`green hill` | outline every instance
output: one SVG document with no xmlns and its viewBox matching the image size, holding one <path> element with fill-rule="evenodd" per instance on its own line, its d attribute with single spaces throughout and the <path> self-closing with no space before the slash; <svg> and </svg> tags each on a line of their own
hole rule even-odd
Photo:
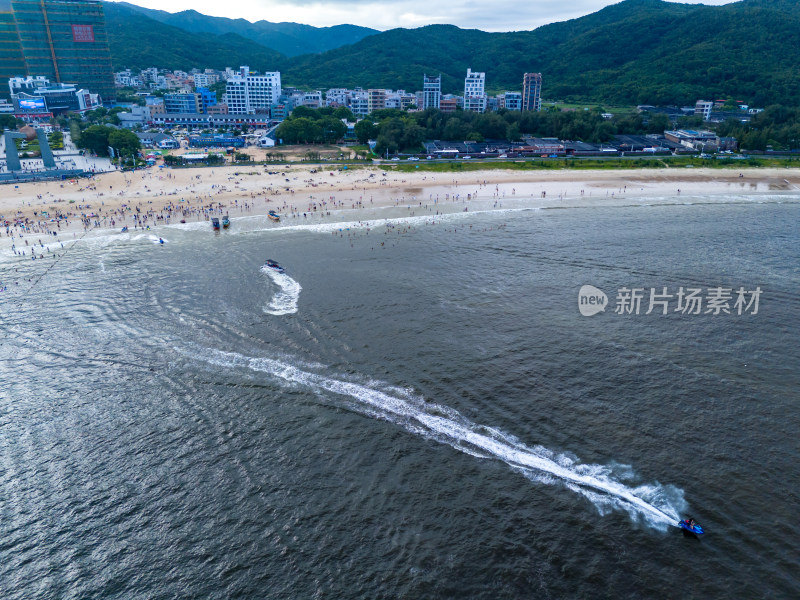
<svg viewBox="0 0 800 600">
<path fill-rule="evenodd" d="M 732 98 L 761 106 L 778 103 L 800 105 L 800 70 L 796 63 L 800 41 L 800 4 L 795 0 L 745 0 L 721 6 L 690 5 L 656 0 L 627 0 L 578 19 L 547 25 L 532 31 L 492 33 L 439 24 L 415 29 L 396 29 L 364 37 L 355 43 L 324 52 L 288 58 L 237 33 L 218 34 L 234 20 L 209 18 L 187 10 L 185 28 L 218 27 L 209 33 L 194 33 L 148 18 L 141 10 L 114 3 L 104 4 L 114 68 L 155 66 L 166 68 L 249 66 L 260 71 L 281 70 L 283 83 L 305 88 L 357 87 L 420 90 L 423 74 L 442 73 L 444 93 L 462 93 L 466 68 L 486 72 L 487 91 L 520 90 L 523 72 L 543 72 L 545 98 L 627 104 L 687 104 L 699 98 Z"/>
<path fill-rule="evenodd" d="M 256 70 L 267 71 L 280 69 L 286 58 L 276 51 L 259 45 L 248 39 L 232 33 L 217 35 L 189 33 L 182 29 L 161 23 L 118 3 L 104 3 L 104 9 L 113 66 L 116 71 L 124 68 L 141 69 L 152 67 L 175 69 L 236 67 L 245 64 Z"/>
<path fill-rule="evenodd" d="M 295 23 L 275 23 L 263 20 L 255 22 L 245 20 L 208 16 L 192 10 L 175 13 L 145 8 L 123 2 L 123 5 L 150 18 L 165 24 L 180 28 L 191 33 L 210 33 L 216 35 L 233 33 L 288 56 L 322 52 L 357 42 L 367 36 L 378 33 L 375 29 L 346 24 L 329 27 L 317 27 Z"/>
<path fill-rule="evenodd" d="M 647 0 L 627 0 L 584 17 L 524 32 L 490 33 L 441 25 L 412 29 L 396 29 L 368 37 L 355 44 L 318 55 L 295 57 L 288 62 L 282 78 L 288 83 L 312 87 L 357 86 L 420 89 L 423 73 L 443 73 L 443 92 L 461 93 L 467 67 L 487 73 L 487 88 L 495 91 L 520 89 L 524 71 L 543 72 L 545 97 L 624 103 L 689 103 L 701 97 L 734 97 L 759 105 L 774 103 L 800 103 L 800 70 L 796 65 L 797 50 L 800 46 L 800 3 L 787 0 L 747 0 L 717 7 Z"/>
</svg>

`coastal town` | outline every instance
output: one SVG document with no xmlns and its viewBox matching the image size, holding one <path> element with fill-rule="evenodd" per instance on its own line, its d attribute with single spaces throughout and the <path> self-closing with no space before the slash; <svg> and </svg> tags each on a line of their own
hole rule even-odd
<svg viewBox="0 0 800 600">
<path fill-rule="evenodd" d="M 81 155 L 56 169 L 52 161 L 43 162 L 39 145 L 17 140 L 21 163 L 0 161 L 0 179 L 10 181 L 98 172 L 99 165 L 139 168 L 154 166 L 218 165 L 239 162 L 273 162 L 291 154 L 306 158 L 381 160 L 494 160 L 580 158 L 662 158 L 681 155 L 723 159 L 742 158 L 742 153 L 789 155 L 797 151 L 795 139 L 783 146 L 755 139 L 739 140 L 733 135 L 738 127 L 746 127 L 764 111 L 731 98 L 697 101 L 691 106 L 640 105 L 606 110 L 596 105 L 570 105 L 546 100 L 546 72 L 519 72 L 519 88 L 493 93 L 492 73 L 467 69 L 459 92 L 443 89 L 443 74 L 419 72 L 420 89 L 348 88 L 308 89 L 283 84 L 280 71 L 258 72 L 248 66 L 175 70 L 157 67 L 113 71 L 100 2 L 54 4 L 47 12 L 56 21 L 60 14 L 75 21 L 65 42 L 45 43 L 55 35 L 45 20 L 20 10 L 14 18 L 15 29 L 42 35 L 21 35 L 7 48 L 0 79 L 9 87 L 0 87 L 0 119 L 9 133 L 23 127 L 64 133 Z M 78 169 L 85 155 L 104 160 L 92 161 L 96 168 Z M 50 60 L 36 62 L 26 56 L 50 55 Z M 311 144 L 300 154 L 295 147 Z M 92 63 L 91 71 L 78 66 Z"/>
<path fill-rule="evenodd" d="M 99 228 L 147 229 L 158 224 L 210 221 L 229 212 L 254 215 L 278 207 L 288 219 L 325 220 L 332 212 L 374 206 L 400 206 L 435 217 L 445 210 L 493 208 L 528 198 L 577 204 L 610 202 L 656 193 L 724 193 L 743 184 L 743 170 L 756 164 L 749 155 L 792 156 L 793 148 L 742 151 L 736 138 L 714 131 L 760 118 L 764 110 L 731 100 L 701 101 L 686 107 L 641 105 L 613 111 L 594 106 L 563 106 L 543 100 L 543 73 L 521 72 L 519 90 L 487 94 L 492 74 L 466 69 L 462 93 L 443 93 L 443 74 L 420 73 L 419 91 L 368 88 L 309 90 L 283 85 L 278 71 L 260 73 L 248 68 L 171 70 L 157 67 L 112 72 L 99 3 L 82 2 L 48 8 L 52 18 L 64 9 L 73 19 L 77 10 L 83 23 L 70 29 L 71 43 L 42 46 L 44 38 L 19 38 L 20 57 L 48 50 L 53 60 L 9 75 L 6 99 L 0 98 L 0 118 L 6 131 L 0 140 L 0 182 L 7 184 L 0 205 L 6 235 L 29 233 L 50 235 Z M 745 179 L 753 189 L 794 189 L 799 182 L 776 169 L 763 169 Z M 583 160 L 607 171 L 577 176 L 564 159 Z M 671 164 L 696 170 L 663 172 L 656 178 L 636 174 L 644 166 L 667 167 Z M 17 30 L 48 28 L 48 24 L 19 11 Z M 45 254 L 12 246 L 19 258 L 44 258 Z M 88 72 L 69 65 L 88 59 L 98 67 Z M 536 134 L 572 131 L 570 138 Z"/>
<path fill-rule="evenodd" d="M 187 148 L 256 148 L 281 150 L 282 146 L 293 143 L 291 130 L 280 125 L 289 118 L 322 109 L 325 115 L 337 121 L 323 140 L 345 146 L 368 145 L 362 157 L 412 159 L 532 158 L 734 154 L 739 150 L 737 139 L 702 128 L 732 119 L 745 123 L 761 111 L 744 105 L 731 108 L 726 100 L 711 102 L 699 99 L 694 106 L 682 108 L 639 106 L 632 110 L 650 129 L 665 127 L 649 134 L 639 131 L 609 133 L 603 141 L 536 136 L 516 131 L 513 139 L 485 137 L 481 132 L 459 131 L 460 138 L 424 139 L 405 148 L 386 148 L 375 154 L 377 140 L 361 134 L 364 130 L 377 136 L 379 121 L 387 115 L 437 111 L 446 120 L 448 115 L 465 112 L 479 114 L 542 111 L 542 74 L 522 73 L 522 91 L 488 95 L 485 90 L 486 73 L 466 72 L 463 95 L 441 93 L 441 76 L 423 75 L 423 89 L 409 94 L 404 90 L 370 89 L 335 89 L 307 91 L 281 85 L 280 72 L 258 74 L 243 66 L 238 69 L 175 72 L 150 68 L 135 74 L 128 70 L 114 74 L 115 86 L 130 101 L 103 102 L 102 97 L 75 84 L 55 84 L 43 76 L 9 78 L 10 100 L 0 106 L 0 112 L 32 127 L 59 127 L 65 116 L 85 119 L 98 109 L 111 117 L 105 125 L 135 131 L 143 147 L 166 151 Z M 207 152 L 176 152 L 187 162 L 204 160 Z M 621 114 L 593 111 L 592 115 L 613 125 Z M 221 91 L 220 101 L 210 85 Z M 683 123 L 697 127 L 681 127 Z"/>
<path fill-rule="evenodd" d="M 488 599 L 800 598 L 800 537 L 797 524 L 800 352 L 795 323 L 800 289 L 800 4 L 795 0 L 597 0 L 569 3 L 275 0 L 220 3 L 209 0 L 0 0 L 0 600 L 62 599 L 111 600 L 199 598 L 261 600 L 328 598 Z"/>
<path fill-rule="evenodd" d="M 50 235 L 111 228 L 136 231 L 160 225 L 214 220 L 229 214 L 250 215 L 283 212 L 286 220 L 334 221 L 351 209 L 360 218 L 365 207 L 403 207 L 409 215 L 425 214 L 434 219 L 445 212 L 542 205 L 558 200 L 560 206 L 609 203 L 655 194 L 725 194 L 746 184 L 753 190 L 792 190 L 800 183 L 794 175 L 781 172 L 776 162 L 759 164 L 753 156 L 793 158 L 796 144 L 763 146 L 748 138 L 745 149 L 729 132 L 774 114 L 732 99 L 698 100 L 691 106 L 642 105 L 609 109 L 542 100 L 546 73 L 519 72 L 519 88 L 490 94 L 492 74 L 467 68 L 459 93 L 443 90 L 443 74 L 419 73 L 420 89 L 350 88 L 307 89 L 282 84 L 281 71 L 257 72 L 248 66 L 175 70 L 157 67 L 113 71 L 101 3 L 88 0 L 12 12 L 18 42 L 4 49 L 7 89 L 0 88 L 0 122 L 5 130 L 0 140 L 0 213 L 7 236 Z M 39 240 L 40 252 L 11 245 L 17 258 L 42 259 L 51 249 Z M 64 19 L 81 22 L 63 31 L 49 25 Z M 642 168 L 658 168 L 658 176 L 638 174 Z M 44 52 L 50 60 L 33 61 Z"/>
</svg>

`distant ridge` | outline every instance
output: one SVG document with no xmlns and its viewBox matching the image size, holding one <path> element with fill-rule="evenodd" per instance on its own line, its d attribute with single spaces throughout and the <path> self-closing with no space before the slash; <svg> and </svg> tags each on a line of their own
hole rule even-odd
<svg viewBox="0 0 800 600">
<path fill-rule="evenodd" d="M 544 26 L 532 31 L 490 33 L 439 24 L 412 30 L 395 29 L 366 38 L 357 43 L 315 56 L 296 57 L 288 63 L 285 81 L 308 86 L 354 86 L 420 89 L 423 72 L 443 73 L 443 92 L 463 93 L 463 81 L 467 68 L 486 72 L 487 90 L 520 90 L 523 72 L 543 72 L 545 98 L 628 104 L 692 104 L 699 98 L 733 97 L 760 106 L 776 103 L 800 104 L 800 68 L 796 65 L 800 43 L 800 2 L 789 0 L 746 0 L 722 6 L 689 5 L 655 0 L 628 0 L 583 17 Z"/>
<path fill-rule="evenodd" d="M 260 70 L 281 70 L 283 83 L 308 88 L 353 87 L 383 87 L 413 91 L 421 88 L 423 73 L 443 73 L 443 92 L 462 93 L 466 68 L 485 72 L 488 91 L 520 90 L 523 72 L 543 72 L 545 98 L 628 104 L 689 104 L 700 98 L 732 98 L 759 106 L 774 104 L 800 105 L 800 68 L 796 65 L 800 40 L 800 3 L 793 0 L 745 0 L 721 6 L 690 5 L 656 0 L 626 0 L 589 15 L 529 31 L 497 33 L 461 29 L 450 25 L 435 25 L 413 29 L 396 29 L 367 36 L 356 42 L 321 53 L 287 57 L 233 33 L 223 37 L 184 31 L 150 19 L 138 10 L 106 2 L 112 55 L 116 65 L 174 67 L 200 66 L 216 67 L 246 64 Z"/>
<path fill-rule="evenodd" d="M 216 35 L 236 34 L 287 56 L 322 52 L 357 42 L 368 36 L 379 32 L 374 29 L 346 24 L 329 27 L 316 27 L 309 25 L 285 22 L 275 23 L 263 20 L 252 22 L 245 19 L 233 19 L 222 17 L 207 16 L 194 10 L 188 10 L 176 13 L 150 9 L 123 2 L 119 3 L 156 21 L 182 29 L 191 33 L 208 33 Z"/>
<path fill-rule="evenodd" d="M 273 70 L 282 67 L 286 58 L 282 54 L 235 34 L 216 35 L 191 33 L 179 28 L 156 21 L 124 4 L 105 2 L 104 9 L 113 65 L 116 70 L 125 68 L 140 69 L 152 67 L 172 69 L 189 69 L 195 67 L 223 69 L 227 66 L 237 67 L 246 64 L 257 70 Z"/>
</svg>

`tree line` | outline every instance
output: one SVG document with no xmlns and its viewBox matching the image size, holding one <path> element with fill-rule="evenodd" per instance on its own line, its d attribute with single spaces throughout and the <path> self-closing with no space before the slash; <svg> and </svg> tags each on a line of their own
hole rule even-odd
<svg viewBox="0 0 800 600">
<path fill-rule="evenodd" d="M 555 108 L 538 111 L 503 111 L 487 113 L 475 113 L 458 110 L 449 114 L 433 109 L 417 112 L 406 112 L 395 109 L 377 110 L 355 124 L 354 135 L 362 145 L 374 139 L 376 154 L 420 151 L 424 140 L 463 141 L 477 141 L 497 140 L 518 141 L 526 136 L 598 143 L 610 142 L 616 135 L 662 134 L 666 130 L 677 128 L 701 128 L 714 130 L 718 135 L 735 137 L 744 150 L 766 150 L 770 147 L 776 150 L 800 149 L 800 107 L 772 106 L 754 116 L 749 123 L 734 119 L 718 124 L 704 122 L 700 116 L 691 115 L 680 117 L 675 123 L 664 113 L 633 112 L 615 115 L 609 119 L 604 117 L 605 110 L 600 106 L 587 110 L 562 110 Z M 347 128 L 339 119 L 356 120 L 347 108 L 333 108 L 312 109 L 299 106 L 277 130 L 277 137 L 285 143 L 332 143 L 343 138 Z"/>
<path fill-rule="evenodd" d="M 424 140 L 434 139 L 451 141 L 520 140 L 522 135 L 587 141 L 600 143 L 608 141 L 619 133 L 661 133 L 671 125 L 667 115 L 630 114 L 610 120 L 603 118 L 604 108 L 597 107 L 588 111 L 572 111 L 550 110 L 537 112 L 504 111 L 483 114 L 461 111 L 447 113 L 433 109 L 417 112 L 406 112 L 395 109 L 377 110 L 355 124 L 354 133 L 359 142 L 364 144 L 371 140 L 376 140 L 376 153 L 405 151 L 418 152 Z M 341 119 L 356 120 L 351 111 L 345 107 L 313 109 L 299 106 L 276 130 L 276 137 L 284 143 L 332 143 L 342 139 L 347 131 Z"/>
<path fill-rule="evenodd" d="M 325 107 L 318 109 L 313 109 L 303 106 L 299 106 L 292 111 L 290 116 L 279 125 L 275 132 L 276 138 L 287 144 L 333 143 L 344 138 L 347 132 L 347 127 L 342 120 L 354 121 L 355 117 L 349 109 L 342 107 L 335 108 L 331 107 Z"/>
<path fill-rule="evenodd" d="M 748 124 L 735 119 L 731 119 L 716 126 L 717 135 L 734 137 L 738 140 L 740 148 L 748 150 L 800 150 L 800 108 L 775 105 L 768 107 L 763 112 L 756 114 Z"/>
</svg>

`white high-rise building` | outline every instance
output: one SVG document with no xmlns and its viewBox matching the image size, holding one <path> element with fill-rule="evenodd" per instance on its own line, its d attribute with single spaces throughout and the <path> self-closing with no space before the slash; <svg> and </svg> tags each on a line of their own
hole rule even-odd
<svg viewBox="0 0 800 600">
<path fill-rule="evenodd" d="M 229 114 L 248 114 L 249 108 L 246 79 L 238 76 L 231 76 L 226 83 L 226 90 L 224 95 L 223 102 L 228 106 Z"/>
<path fill-rule="evenodd" d="M 464 110 L 475 112 L 485 112 L 487 104 L 487 97 L 485 93 L 485 72 L 473 72 L 468 67 L 467 76 L 465 79 L 464 96 Z"/>
<path fill-rule="evenodd" d="M 424 75 L 423 86 L 423 109 L 440 109 L 441 89 L 441 74 L 437 77 Z"/>
<path fill-rule="evenodd" d="M 225 102 L 228 107 L 229 114 L 251 114 L 269 109 L 273 104 L 277 104 L 281 93 L 280 72 L 271 72 L 262 74 L 234 75 L 227 80 L 225 98 Z"/>
</svg>

